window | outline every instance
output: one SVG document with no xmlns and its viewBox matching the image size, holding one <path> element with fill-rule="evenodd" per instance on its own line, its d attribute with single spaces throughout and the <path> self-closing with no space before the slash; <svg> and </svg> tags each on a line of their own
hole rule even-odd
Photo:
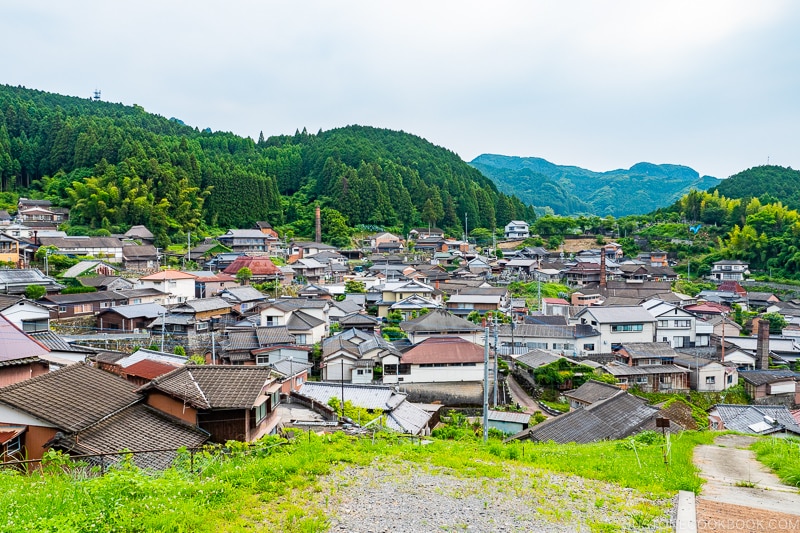
<svg viewBox="0 0 800 533">
<path fill-rule="evenodd" d="M 691 327 L 691 321 L 689 320 L 676 320 L 674 323 L 674 327 L 679 328 L 687 328 Z"/>
<path fill-rule="evenodd" d="M 583 346 L 583 350 L 588 351 L 593 351 L 595 350 L 595 346 L 592 342 L 591 344 L 584 344 Z"/>
<path fill-rule="evenodd" d="M 398 373 L 401 375 L 409 375 L 410 373 L 411 365 L 409 364 L 399 364 L 398 367 Z"/>
<path fill-rule="evenodd" d="M 73 307 L 73 313 L 75 314 L 90 313 L 93 311 L 92 304 L 78 304 Z"/>
<path fill-rule="evenodd" d="M 103 308 L 108 308 L 112 306 L 112 303 L 110 302 L 101 302 L 100 307 Z"/>
<path fill-rule="evenodd" d="M 715 376 L 707 376 L 705 379 L 705 383 L 708 384 L 715 384 Z"/>
<path fill-rule="evenodd" d="M 398 365 L 394 364 L 387 364 L 385 365 L 384 366 L 384 375 L 397 375 L 398 371 Z"/>
<path fill-rule="evenodd" d="M 640 376 L 636 377 L 636 383 L 648 383 L 648 378 L 645 376 Z"/>
<path fill-rule="evenodd" d="M 544 342 L 528 342 L 527 345 L 528 349 L 548 349 L 548 343 Z"/>
<path fill-rule="evenodd" d="M 60 305 L 58 309 L 59 313 L 66 313 L 67 311 L 67 306 L 63 305 Z"/>
<path fill-rule="evenodd" d="M 266 417 L 267 413 L 267 403 L 266 401 L 256 406 L 256 414 L 255 418 L 257 423 L 262 421 Z"/>
<path fill-rule="evenodd" d="M 6 448 L 6 454 L 10 455 L 20 451 L 21 449 L 21 435 L 18 435 L 12 439 L 7 443 Z"/>
<path fill-rule="evenodd" d="M 269 364 L 269 356 L 268 354 L 264 354 L 262 355 L 260 354 L 256 356 L 256 364 L 260 366 L 265 366 Z"/>
<path fill-rule="evenodd" d="M 616 324 L 611 326 L 611 332 L 639 332 L 643 331 L 643 324 Z"/>
<path fill-rule="evenodd" d="M 357 375 L 361 376 L 361 375 L 365 374 L 364 373 L 363 369 L 358 369 L 357 371 Z"/>
<path fill-rule="evenodd" d="M 727 384 L 732 384 L 733 380 L 733 376 L 729 374 L 726 380 Z"/>
<path fill-rule="evenodd" d="M 669 326 L 669 321 L 667 320 L 659 320 L 658 323 L 658 327 L 664 328 Z"/>
<path fill-rule="evenodd" d="M 48 323 L 48 319 L 39 319 L 35 320 L 22 320 L 23 331 L 27 333 L 43 331 L 47 331 L 49 328 Z"/>
<path fill-rule="evenodd" d="M 198 322 L 196 325 L 196 330 L 199 331 L 204 331 L 208 330 L 208 323 L 206 322 Z"/>
</svg>

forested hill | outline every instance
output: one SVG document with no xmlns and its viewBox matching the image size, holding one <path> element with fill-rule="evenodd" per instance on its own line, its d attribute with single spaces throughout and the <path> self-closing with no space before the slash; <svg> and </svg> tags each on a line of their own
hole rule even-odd
<svg viewBox="0 0 800 533">
<path fill-rule="evenodd" d="M 719 180 L 709 176 L 701 176 L 691 168 L 677 165 L 659 165 L 648 163 L 638 163 L 630 168 L 603 172 L 596 172 L 573 166 L 563 166 L 535 157 L 519 157 L 485 154 L 474 159 L 470 164 L 494 181 L 500 191 L 517 196 L 524 202 L 540 208 L 551 207 L 554 213 L 562 215 L 585 214 L 623 216 L 633 214 L 643 214 L 671 204 L 692 189 L 705 190 L 718 184 Z"/>
<path fill-rule="evenodd" d="M 709 192 L 718 191 L 720 195 L 733 199 L 759 198 L 762 204 L 766 204 L 781 201 L 783 205 L 796 210 L 800 209 L 800 171 L 778 166 L 769 165 L 750 168 L 734 175 L 722 182 Z"/>
<path fill-rule="evenodd" d="M 15 195 L 24 194 L 71 207 L 71 231 L 76 233 L 91 228 L 117 233 L 134 224 L 146 224 L 157 236 L 160 244 L 211 228 L 251 227 L 255 221 L 266 220 L 291 235 L 312 236 L 314 201 L 319 201 L 324 211 L 324 233 L 344 242 L 348 227 L 360 224 L 404 228 L 431 223 L 459 235 L 466 215 L 470 228 L 501 226 L 513 218 L 533 218 L 533 211 L 515 198 L 499 193 L 491 182 L 453 153 L 407 133 L 355 126 L 311 134 L 305 132 L 255 140 L 227 133 L 202 130 L 184 125 L 181 121 L 150 114 L 140 107 L 69 97 L 18 87 L 0 86 L 0 208 L 13 209 Z"/>
</svg>

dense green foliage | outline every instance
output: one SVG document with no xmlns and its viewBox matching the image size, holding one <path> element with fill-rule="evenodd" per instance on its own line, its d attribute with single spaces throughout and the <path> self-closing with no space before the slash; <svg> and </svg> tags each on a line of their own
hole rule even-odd
<svg viewBox="0 0 800 533">
<path fill-rule="evenodd" d="M 758 198 L 764 203 L 773 203 L 780 201 L 790 209 L 800 209 L 800 171 L 794 169 L 772 165 L 765 165 L 751 168 L 738 173 L 721 182 L 708 192 L 717 192 L 722 196 L 733 199 L 745 199 Z"/>
<path fill-rule="evenodd" d="M 322 204 L 324 235 L 329 242 L 349 244 L 349 227 L 359 224 L 399 227 L 433 224 L 460 235 L 466 217 L 469 227 L 496 228 L 515 218 L 534 219 L 534 211 L 515 198 L 499 193 L 492 182 L 451 152 L 407 133 L 357 126 L 351 126 L 312 135 L 304 132 L 255 141 L 228 133 L 203 131 L 183 125 L 180 121 L 147 113 L 140 107 L 73 98 L 18 87 L 0 86 L 0 203 L 11 208 L 17 193 L 44 198 L 71 208 L 71 225 L 120 232 L 135 224 L 146 224 L 162 246 L 172 239 L 185 240 L 186 232 L 203 233 L 209 228 L 251 227 L 255 221 L 267 220 L 287 234 L 309 237 L 313 234 L 314 202 Z"/>
<path fill-rule="evenodd" d="M 718 179 L 705 176 L 701 177 L 692 169 L 676 165 L 656 165 L 648 163 L 639 163 L 626 170 L 622 169 L 605 172 L 595 172 L 572 166 L 560 166 L 536 157 L 516 157 L 484 154 L 473 160 L 471 164 L 493 180 L 501 191 L 518 197 L 523 201 L 541 208 L 549 207 L 554 214 L 573 215 L 584 213 L 620 216 L 647 213 L 673 202 L 692 188 L 704 190 L 719 183 Z"/>
</svg>

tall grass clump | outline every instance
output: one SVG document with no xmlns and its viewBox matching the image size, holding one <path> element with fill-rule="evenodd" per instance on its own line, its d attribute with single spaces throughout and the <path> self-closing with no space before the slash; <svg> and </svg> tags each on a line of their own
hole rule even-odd
<svg viewBox="0 0 800 533">
<path fill-rule="evenodd" d="M 800 439 L 792 437 L 782 438 L 772 436 L 756 441 L 752 446 L 758 460 L 773 470 L 784 483 L 796 487 L 800 487 Z"/>
</svg>

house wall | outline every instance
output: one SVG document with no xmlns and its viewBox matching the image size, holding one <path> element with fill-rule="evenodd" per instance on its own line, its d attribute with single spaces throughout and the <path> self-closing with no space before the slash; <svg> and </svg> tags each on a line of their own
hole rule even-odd
<svg viewBox="0 0 800 533">
<path fill-rule="evenodd" d="M 23 381 L 49 372 L 49 364 L 45 362 L 37 362 L 21 365 L 6 366 L 0 367 L 0 387 L 2 387 Z"/>
<path fill-rule="evenodd" d="M 506 434 L 513 435 L 522 431 L 526 429 L 526 425 L 519 423 L 505 421 L 501 421 L 489 420 L 487 425 L 491 428 L 494 428 L 499 430 Z"/>
<path fill-rule="evenodd" d="M 352 377 L 353 362 L 347 359 L 339 357 L 326 361 L 326 366 L 323 367 L 323 380 L 328 381 L 350 381 Z"/>
<path fill-rule="evenodd" d="M 198 425 L 198 414 L 196 409 L 170 396 L 158 391 L 149 391 L 147 397 L 147 405 L 180 419 L 191 425 Z"/>
<path fill-rule="evenodd" d="M 767 385 L 767 394 L 771 395 L 776 394 L 790 393 L 794 393 L 796 385 L 794 381 L 786 381 L 778 382 Z"/>
<path fill-rule="evenodd" d="M 297 391 L 308 379 L 308 375 L 307 371 L 304 371 L 282 382 L 280 391 L 282 395 L 283 394 L 289 395 L 292 390 Z"/>
<path fill-rule="evenodd" d="M 372 383 L 373 379 L 373 373 L 372 368 L 368 367 L 360 367 L 354 368 L 351 372 L 351 383 L 366 384 Z"/>
<path fill-rule="evenodd" d="M 251 412 L 245 409 L 232 409 L 230 410 L 216 410 L 199 412 L 197 418 L 197 425 L 211 434 L 209 441 L 223 443 L 228 440 L 249 441 L 250 431 L 248 427 L 252 418 Z"/>
<path fill-rule="evenodd" d="M 50 312 L 46 309 L 38 306 L 32 305 L 23 301 L 18 304 L 13 305 L 7 308 L 0 313 L 5 318 L 20 329 L 24 331 L 23 322 L 28 321 L 45 320 L 49 320 L 50 316 Z"/>
<path fill-rule="evenodd" d="M 699 372 L 692 372 L 692 381 L 697 381 L 693 384 L 695 390 L 702 392 L 716 392 L 726 390 L 726 380 L 725 367 L 718 364 L 711 364 L 699 369 Z M 714 377 L 714 384 L 706 383 L 709 377 Z"/>
<path fill-rule="evenodd" d="M 46 449 L 45 444 L 51 440 L 59 430 L 56 428 L 37 426 L 28 426 L 27 430 L 23 435 L 24 450 L 26 459 L 41 459 Z"/>
<path fill-rule="evenodd" d="M 406 383 L 426 383 L 474 381 L 483 381 L 484 365 L 475 363 L 475 366 L 463 367 L 448 366 L 446 367 L 422 367 L 419 365 L 411 365 L 411 373 L 408 375 L 401 375 L 402 381 Z"/>
</svg>

